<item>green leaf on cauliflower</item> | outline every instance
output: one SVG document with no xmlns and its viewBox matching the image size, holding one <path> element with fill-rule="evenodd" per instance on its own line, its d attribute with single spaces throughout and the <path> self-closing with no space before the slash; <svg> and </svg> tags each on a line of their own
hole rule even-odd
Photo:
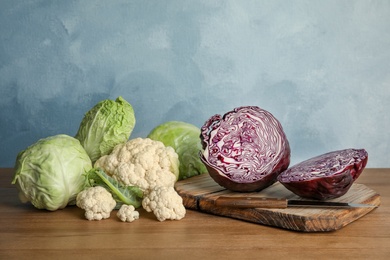
<svg viewBox="0 0 390 260">
<path fill-rule="evenodd" d="M 141 189 L 136 186 L 125 186 L 121 184 L 113 178 L 106 174 L 103 169 L 99 168 L 94 168 L 88 171 L 86 175 L 88 186 L 93 187 L 97 186 L 101 186 L 108 190 L 112 195 L 116 202 L 117 202 L 116 209 L 120 208 L 120 206 L 124 204 L 134 206 L 136 209 L 142 205 L 143 193 Z"/>
</svg>

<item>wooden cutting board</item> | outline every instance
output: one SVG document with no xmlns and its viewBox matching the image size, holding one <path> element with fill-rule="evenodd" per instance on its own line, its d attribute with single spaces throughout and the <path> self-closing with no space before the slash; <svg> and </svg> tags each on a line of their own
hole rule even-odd
<svg viewBox="0 0 390 260">
<path fill-rule="evenodd" d="M 288 190 L 281 184 L 277 182 L 271 186 L 259 192 L 245 193 L 232 192 L 220 186 L 207 174 L 203 174 L 176 183 L 175 188 L 179 195 L 183 198 L 183 202 L 186 208 L 216 215 L 233 218 L 250 222 L 292 230 L 306 232 L 334 231 L 339 229 L 367 214 L 375 208 L 354 208 L 350 209 L 310 208 L 299 207 L 283 209 L 268 209 L 264 208 L 244 209 L 234 208 L 214 205 L 214 201 L 220 196 L 251 196 L 292 199 L 303 199 Z M 380 195 L 368 187 L 362 184 L 354 183 L 348 192 L 343 196 L 329 201 L 370 204 L 380 206 Z"/>
</svg>

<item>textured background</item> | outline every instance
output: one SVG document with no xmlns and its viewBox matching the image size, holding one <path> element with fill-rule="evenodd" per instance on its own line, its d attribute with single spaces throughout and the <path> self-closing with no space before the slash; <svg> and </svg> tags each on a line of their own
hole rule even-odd
<svg viewBox="0 0 390 260">
<path fill-rule="evenodd" d="M 74 135 L 85 112 L 102 99 L 115 99 L 120 94 L 134 106 L 138 122 L 131 137 L 146 136 L 154 126 L 168 120 L 182 120 L 200 126 L 212 115 L 226 112 L 241 105 L 256 105 L 268 110 L 277 117 L 284 127 L 292 148 L 292 164 L 319 154 L 343 148 L 366 148 L 370 156 L 368 167 L 390 167 L 390 72 L 390 1 L 209 1 L 98 1 L 0 0 L 0 167 L 13 167 L 17 153 L 41 138 L 61 133 Z"/>
</svg>

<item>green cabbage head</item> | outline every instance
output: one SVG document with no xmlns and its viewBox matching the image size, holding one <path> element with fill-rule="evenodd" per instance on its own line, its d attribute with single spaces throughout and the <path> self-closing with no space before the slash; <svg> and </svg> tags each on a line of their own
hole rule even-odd
<svg viewBox="0 0 390 260">
<path fill-rule="evenodd" d="M 88 155 L 78 140 L 73 137 L 66 135 L 57 135 L 41 139 L 18 154 L 15 165 L 15 173 L 12 184 L 15 184 L 19 191 L 19 197 L 22 202 L 31 202 L 37 209 L 45 209 L 52 211 L 63 208 L 70 204 L 74 204 L 77 194 L 86 186 L 86 179 L 84 174 L 92 168 L 92 163 Z"/>
<path fill-rule="evenodd" d="M 117 144 L 126 142 L 129 138 L 135 125 L 136 121 L 133 106 L 120 96 L 115 101 L 107 99 L 99 102 L 90 110 L 86 113 L 79 127 L 79 129 L 75 137 L 78 139 L 90 157 L 93 163 L 102 156 L 110 153 Z"/>
<path fill-rule="evenodd" d="M 171 146 L 175 150 L 179 157 L 180 166 L 179 167 L 179 180 L 202 174 L 207 173 L 207 169 L 200 159 L 199 153 L 202 149 L 200 137 L 200 129 L 192 124 L 180 121 L 168 121 L 156 127 L 149 133 L 148 137 L 154 140 L 161 141 L 166 146 Z"/>
</svg>

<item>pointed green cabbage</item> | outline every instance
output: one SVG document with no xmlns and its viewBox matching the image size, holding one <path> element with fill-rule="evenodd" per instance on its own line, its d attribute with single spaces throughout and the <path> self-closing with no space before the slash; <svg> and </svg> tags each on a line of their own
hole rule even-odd
<svg viewBox="0 0 390 260">
<path fill-rule="evenodd" d="M 93 163 L 102 156 L 110 153 L 115 145 L 126 142 L 129 138 L 136 122 L 133 106 L 120 96 L 115 101 L 107 99 L 99 102 L 90 110 L 86 113 L 80 125 L 77 133 L 75 137 L 78 139 L 90 157 Z"/>
</svg>

